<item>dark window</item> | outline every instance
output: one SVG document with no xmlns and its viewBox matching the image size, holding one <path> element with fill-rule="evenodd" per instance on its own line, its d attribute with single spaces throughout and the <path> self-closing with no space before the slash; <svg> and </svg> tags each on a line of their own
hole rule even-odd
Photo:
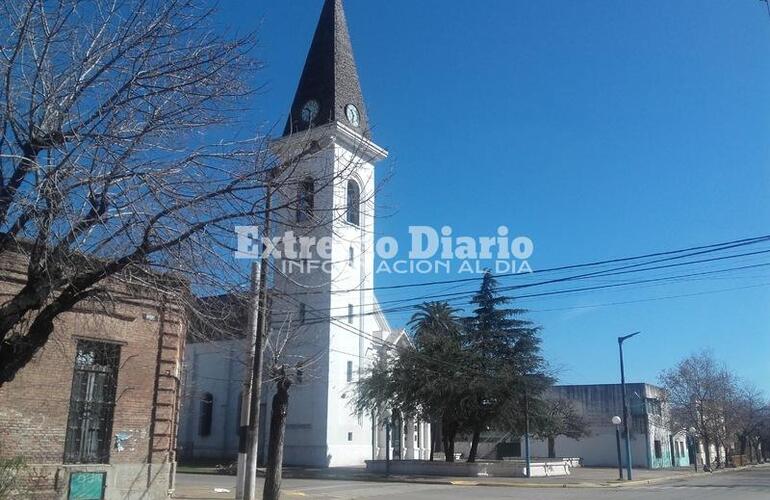
<svg viewBox="0 0 770 500">
<path fill-rule="evenodd" d="M 662 446 L 661 441 L 655 439 L 654 444 L 655 458 L 659 459 L 662 458 Z"/>
<path fill-rule="evenodd" d="M 310 220 L 313 214 L 314 208 L 314 202 L 315 186 L 314 181 L 311 177 L 307 177 L 299 183 L 297 195 L 297 207 L 296 218 L 297 222 L 304 222 Z"/>
<path fill-rule="evenodd" d="M 347 186 L 347 214 L 346 221 L 355 225 L 359 225 L 360 221 L 360 189 L 355 180 L 349 180 Z"/>
<path fill-rule="evenodd" d="M 67 430 L 65 441 L 65 455 L 64 459 L 66 463 L 108 463 L 115 402 L 120 351 L 119 345 L 93 341 L 79 340 L 77 346 L 77 352 L 73 374 Z"/>
<path fill-rule="evenodd" d="M 354 249 L 352 246 L 349 249 L 349 265 L 351 265 L 351 267 L 354 263 L 354 258 L 355 254 Z"/>
<path fill-rule="evenodd" d="M 353 441 L 353 434 L 352 432 L 348 432 L 347 436 L 347 440 L 349 441 Z"/>
<path fill-rule="evenodd" d="M 348 316 L 347 321 L 352 324 L 353 323 L 354 311 L 354 306 L 351 304 L 349 304 L 348 307 Z"/>
<path fill-rule="evenodd" d="M 303 369 L 301 366 L 297 368 L 296 375 L 296 383 L 299 385 L 303 383 L 304 374 Z"/>
<path fill-rule="evenodd" d="M 214 398 L 211 393 L 205 393 L 200 401 L 199 422 L 199 435 L 205 437 L 211 434 L 213 415 L 213 406 Z"/>
<path fill-rule="evenodd" d="M 306 319 L 306 306 L 304 303 L 300 303 L 299 308 L 299 322 L 300 324 L 304 324 Z"/>
<path fill-rule="evenodd" d="M 347 365 L 347 382 L 352 382 L 353 380 L 353 362 L 348 360 Z"/>
</svg>

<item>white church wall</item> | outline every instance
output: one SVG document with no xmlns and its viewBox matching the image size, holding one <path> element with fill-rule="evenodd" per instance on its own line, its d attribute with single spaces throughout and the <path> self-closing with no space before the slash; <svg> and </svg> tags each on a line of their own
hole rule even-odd
<svg viewBox="0 0 770 500">
<path fill-rule="evenodd" d="M 335 149 L 338 181 L 335 188 L 335 200 L 336 216 L 333 225 L 336 238 L 332 249 L 332 262 L 331 307 L 337 317 L 331 328 L 329 366 L 328 442 L 331 466 L 362 464 L 364 460 L 372 458 L 372 428 L 370 418 L 366 415 L 354 415 L 351 403 L 356 383 L 374 354 L 371 340 L 376 328 L 373 313 L 373 260 L 374 198 L 373 178 L 374 166 L 355 157 L 355 152 L 338 145 Z M 352 179 L 360 186 L 362 203 L 359 226 L 346 222 L 347 179 Z M 351 247 L 353 251 L 352 263 L 350 257 Z M 347 309 L 352 306 L 352 316 Z"/>
<path fill-rule="evenodd" d="M 180 447 L 180 457 L 184 460 L 212 459 L 225 461 L 236 458 L 238 446 L 238 419 L 239 397 L 243 387 L 246 357 L 243 341 L 234 340 L 208 343 L 191 343 L 187 345 L 185 353 L 185 364 L 183 372 L 183 395 L 178 442 Z M 211 432 L 206 436 L 200 434 L 201 401 L 206 393 L 213 395 Z"/>
</svg>

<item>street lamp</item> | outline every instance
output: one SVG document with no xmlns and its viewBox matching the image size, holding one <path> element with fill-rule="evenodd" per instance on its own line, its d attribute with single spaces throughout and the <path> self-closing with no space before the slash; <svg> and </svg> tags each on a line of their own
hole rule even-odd
<svg viewBox="0 0 770 500">
<path fill-rule="evenodd" d="M 615 425 L 617 456 L 618 470 L 619 476 L 619 480 L 623 480 L 623 476 L 622 459 L 621 452 L 620 433 L 619 426 L 623 420 L 618 416 L 613 416 L 611 420 L 612 424 Z"/>
<path fill-rule="evenodd" d="M 642 332 L 635 332 L 626 336 L 618 337 L 618 341 L 620 358 L 621 380 L 621 385 L 623 404 L 623 420 L 626 455 L 627 479 L 632 481 L 632 473 L 631 450 L 628 420 L 629 422 L 629 416 L 626 393 L 624 367 L 623 346 L 623 342 L 637 335 Z"/>
</svg>

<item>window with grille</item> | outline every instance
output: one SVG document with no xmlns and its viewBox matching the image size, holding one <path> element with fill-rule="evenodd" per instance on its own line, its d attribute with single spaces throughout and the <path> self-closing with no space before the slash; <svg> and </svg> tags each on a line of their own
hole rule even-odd
<svg viewBox="0 0 770 500">
<path fill-rule="evenodd" d="M 120 353 L 120 345 L 94 341 L 78 340 L 70 399 L 70 404 L 65 444 L 65 463 L 108 463 L 109 459 Z"/>
</svg>

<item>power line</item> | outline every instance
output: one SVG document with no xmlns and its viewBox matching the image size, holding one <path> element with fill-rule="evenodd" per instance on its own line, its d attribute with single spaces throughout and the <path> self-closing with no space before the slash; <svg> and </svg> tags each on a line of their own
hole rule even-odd
<svg viewBox="0 0 770 500">
<path fill-rule="evenodd" d="M 576 281 L 598 277 L 614 276 L 707 263 L 765 254 L 770 253 L 770 249 L 758 251 L 715 257 L 642 268 L 638 266 L 678 259 L 678 257 L 664 259 L 588 273 L 529 283 L 500 287 L 498 291 L 503 292 L 571 281 Z M 647 280 L 628 281 L 620 283 L 575 289 L 558 290 L 536 294 L 518 295 L 516 299 L 547 296 L 558 294 L 611 288 L 698 276 L 702 276 L 740 270 L 750 269 L 769 265 L 764 263 L 702 272 L 685 274 Z M 454 302 L 472 297 L 477 291 L 467 291 L 414 297 L 359 305 L 363 307 L 373 307 L 391 303 L 400 304 L 412 302 L 422 303 L 428 300 L 443 299 L 448 302 Z M 413 309 L 418 304 L 408 304 L 389 308 L 380 308 L 383 313 L 400 311 L 405 309 Z M 335 310 L 345 309 L 346 306 L 328 308 L 329 313 Z M 703 254 L 699 252 L 688 256 Z M 460 302 L 465 305 L 471 302 Z"/>
<path fill-rule="evenodd" d="M 696 252 L 688 256 L 731 249 L 737 247 L 770 241 L 770 235 L 752 237 L 673 250 L 650 253 L 635 256 L 601 260 L 561 266 L 532 271 L 526 274 L 540 274 L 605 265 L 679 254 L 687 252 Z M 464 283 L 481 281 L 483 277 L 475 276 L 473 277 L 405 284 L 331 291 L 336 294 L 365 291 L 375 291 L 421 287 L 438 285 Z M 496 278 L 502 278 L 514 276 L 522 276 L 522 273 L 499 273 Z M 302 292 L 303 294 L 326 293 L 318 290 L 313 292 Z M 683 255 L 675 258 L 684 258 L 689 255 Z"/>
<path fill-rule="evenodd" d="M 763 237 L 752 238 L 686 249 L 647 255 L 670 255 L 692 250 L 698 250 L 690 253 L 608 269 L 532 283 L 502 287 L 498 291 L 508 291 L 601 276 L 610 276 L 689 265 L 770 253 L 770 250 L 745 253 L 653 267 L 643 268 L 643 266 L 731 249 L 763 242 L 770 240 L 770 236 L 761 236 Z M 437 299 L 454 300 L 448 297 L 458 297 L 474 295 L 475 290 L 467 291 L 420 296 L 401 299 L 396 299 L 365 304 L 361 304 L 362 307 L 370 307 L 419 301 L 421 303 L 429 299 L 433 300 Z M 586 263 L 542 270 L 539 273 L 549 272 L 560 269 L 581 268 L 599 264 Z M 636 260 L 644 257 L 631 257 L 605 261 L 601 261 L 602 265 L 607 262 L 625 262 L 631 260 Z M 296 292 L 295 295 L 314 295 L 326 292 L 316 291 Z M 526 275 L 518 274 L 509 274 L 497 275 L 494 277 L 507 276 L 530 276 L 539 272 L 535 271 Z M 483 279 L 483 277 L 475 277 L 459 280 L 462 281 Z M 366 290 L 374 290 L 374 288 L 353 289 L 347 292 Z M 434 283 L 441 283 L 458 282 L 457 279 Z M 345 309 L 344 305 L 329 310 L 340 309 Z M 332 293 L 344 293 L 338 291 Z"/>
</svg>

